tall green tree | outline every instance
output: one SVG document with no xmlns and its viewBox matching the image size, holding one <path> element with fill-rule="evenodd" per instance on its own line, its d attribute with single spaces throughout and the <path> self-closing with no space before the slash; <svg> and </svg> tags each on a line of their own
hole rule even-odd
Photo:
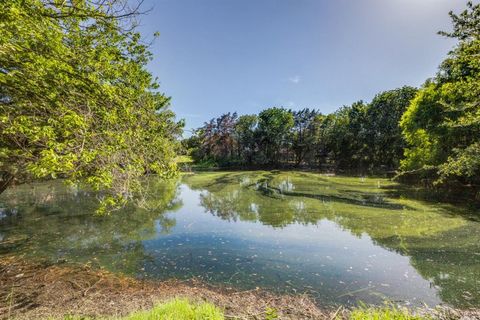
<svg viewBox="0 0 480 320">
<path fill-rule="evenodd" d="M 366 111 L 366 129 L 365 136 L 367 152 L 370 166 L 375 167 L 383 167 L 392 170 L 398 168 L 403 155 L 406 144 L 399 123 L 402 116 L 417 92 L 416 88 L 405 86 L 398 89 L 387 91 L 377 94 L 369 105 Z"/>
<path fill-rule="evenodd" d="M 334 127 L 335 119 L 335 115 L 331 114 L 325 115 L 319 114 L 313 119 L 313 123 L 314 131 L 313 129 L 314 141 L 314 153 L 313 158 L 309 160 L 309 165 L 313 167 L 317 166 L 321 167 L 325 165 L 329 165 L 328 162 L 330 160 L 331 150 L 332 152 L 330 143 L 333 136 L 331 133 Z"/>
<path fill-rule="evenodd" d="M 97 190 L 104 190 L 105 194 L 100 211 L 107 211 L 133 197 L 136 190 L 141 188 L 140 177 L 152 172 L 167 176 L 175 173 L 176 139 L 181 131 L 181 123 L 175 122 L 173 113 L 168 110 L 169 98 L 158 92 L 158 83 L 145 68 L 151 56 L 131 22 L 123 19 L 135 13 L 124 12 L 119 1 L 112 0 L 100 1 L 79 0 L 75 1 L 13 0 L 0 2 L 0 169 L 2 176 L 0 192 L 11 183 L 43 178 L 65 178 L 72 182 L 82 182 Z"/>
<path fill-rule="evenodd" d="M 324 158 L 322 162 L 328 162 L 330 166 L 338 170 L 345 169 L 362 170 L 366 168 L 365 162 L 365 138 L 365 114 L 367 106 L 363 101 L 358 101 L 349 106 L 344 106 L 332 114 L 318 119 L 323 122 L 317 126 L 321 131 L 316 134 L 325 141 L 318 141 L 320 155 Z"/>
<path fill-rule="evenodd" d="M 446 60 L 441 64 L 437 76 L 426 82 L 402 117 L 401 126 L 405 137 L 409 145 L 405 153 L 406 157 L 401 166 L 404 171 L 415 170 L 419 172 L 427 170 L 433 171 L 437 176 L 436 183 L 443 183 L 456 181 L 465 184 L 480 185 L 480 4 L 474 5 L 470 1 L 465 11 L 458 15 L 450 13 L 453 23 L 453 32 L 441 32 L 441 34 L 458 39 L 459 43 L 449 54 Z"/>
<path fill-rule="evenodd" d="M 263 158 L 262 162 L 270 164 L 278 164 L 280 161 L 282 149 L 287 148 L 289 143 L 290 134 L 294 124 L 293 116 L 291 112 L 283 108 L 272 107 L 274 108 L 265 109 L 258 115 L 258 134 L 259 144 L 262 151 Z"/>
<path fill-rule="evenodd" d="M 364 171 L 368 166 L 368 153 L 367 146 L 369 142 L 366 138 L 367 123 L 366 114 L 368 109 L 368 105 L 362 101 L 357 101 L 346 109 L 347 122 L 346 133 L 344 139 L 345 143 L 341 145 L 342 154 L 341 163 L 341 167 Z"/>
<path fill-rule="evenodd" d="M 315 128 L 314 123 L 315 117 L 319 114 L 316 110 L 307 108 L 296 111 L 290 111 L 292 114 L 294 119 L 294 123 L 292 135 L 292 143 L 291 147 L 295 157 L 295 162 L 297 166 L 305 162 L 312 162 L 314 157 L 315 134 L 314 133 Z"/>
<path fill-rule="evenodd" d="M 253 164 L 254 156 L 258 152 L 257 147 L 256 130 L 258 121 L 258 117 L 255 115 L 243 115 L 239 117 L 237 122 L 235 126 L 235 132 L 236 138 L 238 142 L 238 156 L 245 164 L 249 165 Z"/>
</svg>

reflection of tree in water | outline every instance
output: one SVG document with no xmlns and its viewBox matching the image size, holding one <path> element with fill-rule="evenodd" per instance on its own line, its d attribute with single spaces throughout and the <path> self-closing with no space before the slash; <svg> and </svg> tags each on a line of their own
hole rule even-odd
<svg viewBox="0 0 480 320">
<path fill-rule="evenodd" d="M 284 227 L 293 223 L 314 224 L 323 219 L 335 221 L 339 226 L 357 236 L 368 234 L 376 244 L 411 258 L 411 263 L 424 278 L 429 280 L 436 286 L 443 301 L 456 306 L 480 306 L 480 225 L 477 220 L 467 219 L 464 215 L 454 214 L 459 210 L 447 205 L 433 204 L 411 199 L 408 193 L 396 192 L 396 199 L 388 198 L 382 190 L 363 190 L 347 182 L 343 182 L 337 178 L 338 183 L 330 182 L 324 178 L 316 179 L 314 175 L 304 174 L 288 173 L 289 179 L 287 183 L 283 173 L 275 175 L 259 173 L 248 173 L 249 184 L 239 183 L 243 179 L 236 173 L 223 176 L 217 174 L 218 184 L 205 177 L 191 177 L 185 181 L 191 187 L 202 191 L 201 204 L 207 211 L 223 219 L 229 220 L 256 221 L 275 227 Z M 356 199 L 383 199 L 390 206 L 364 205 L 357 205 Z M 284 193 L 266 192 L 257 185 L 268 185 L 269 191 L 277 189 L 282 191 L 288 186 L 288 196 Z M 335 188 L 342 190 L 336 194 Z M 334 199 L 343 197 L 338 202 Z M 391 193 L 392 186 L 388 186 Z"/>
<path fill-rule="evenodd" d="M 200 196 L 200 203 L 208 212 L 225 220 L 232 221 L 259 221 L 267 225 L 275 227 L 283 227 L 294 222 L 292 219 L 295 215 L 286 208 L 275 210 L 275 205 L 267 204 L 273 200 L 258 198 L 255 193 L 248 190 L 237 190 L 231 191 L 225 190 L 220 193 L 202 193 Z"/>
<path fill-rule="evenodd" d="M 177 199 L 177 181 L 165 182 L 154 178 L 149 181 L 149 194 L 144 200 L 142 207 L 130 205 L 108 216 L 97 216 L 94 212 L 98 203 L 93 193 L 69 188 L 57 181 L 18 187 L 1 198 L 0 204 L 4 217 L 0 221 L 0 234 L 2 234 L 4 246 L 0 245 L 0 250 L 12 252 L 32 257 L 44 258 L 52 261 L 63 260 L 70 262 L 90 263 L 116 271 L 134 273 L 146 258 L 142 241 L 153 237 L 159 232 L 168 233 L 176 223 L 174 219 L 164 215 L 164 211 L 174 211 L 182 206 L 181 200 Z"/>
</svg>

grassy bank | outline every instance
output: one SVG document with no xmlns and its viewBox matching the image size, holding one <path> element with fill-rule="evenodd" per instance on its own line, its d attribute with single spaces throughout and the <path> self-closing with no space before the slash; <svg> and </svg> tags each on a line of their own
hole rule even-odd
<svg viewBox="0 0 480 320">
<path fill-rule="evenodd" d="M 158 304 L 148 311 L 138 311 L 124 317 L 113 317 L 97 318 L 95 319 L 108 320 L 188 320 L 221 320 L 225 319 L 224 314 L 219 308 L 209 303 L 193 303 L 186 299 L 174 299 L 162 304 Z M 94 318 L 74 316 L 65 316 L 62 320 L 89 320 Z"/>
<path fill-rule="evenodd" d="M 280 319 L 276 310 L 270 308 L 261 314 L 253 315 L 250 317 L 225 316 L 221 309 L 209 303 L 193 303 L 186 299 L 174 299 L 164 303 L 156 305 L 151 310 L 135 312 L 125 317 L 120 317 L 97 318 L 97 320 L 222 320 L 227 318 L 232 319 L 263 319 L 267 320 Z M 394 307 L 387 307 L 383 308 L 364 308 L 356 309 L 350 312 L 336 313 L 324 319 L 365 320 L 422 320 L 433 319 L 428 316 L 413 315 L 407 309 L 397 309 Z M 65 316 L 62 320 L 93 320 L 93 318 L 73 316 Z"/>
</svg>

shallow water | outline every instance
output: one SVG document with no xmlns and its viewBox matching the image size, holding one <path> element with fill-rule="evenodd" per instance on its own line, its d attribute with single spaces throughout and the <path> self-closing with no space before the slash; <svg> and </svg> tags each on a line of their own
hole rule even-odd
<svg viewBox="0 0 480 320">
<path fill-rule="evenodd" d="M 85 263 L 138 277 L 162 279 L 198 277 L 208 282 L 246 290 L 258 287 L 278 292 L 308 293 L 323 305 L 330 304 L 381 303 L 385 300 L 411 305 L 446 303 L 458 307 L 480 307 L 480 213 L 470 209 L 425 201 L 416 193 L 383 179 L 367 178 L 330 177 L 318 174 L 294 172 L 225 172 L 188 175 L 179 181 L 166 183 L 153 178 L 148 180 L 150 194 L 140 208 L 130 206 L 107 217 L 94 216 L 97 195 L 64 186 L 60 181 L 21 186 L 11 189 L 0 197 L 0 254 L 15 254 L 30 258 L 38 258 L 71 263 Z"/>
</svg>

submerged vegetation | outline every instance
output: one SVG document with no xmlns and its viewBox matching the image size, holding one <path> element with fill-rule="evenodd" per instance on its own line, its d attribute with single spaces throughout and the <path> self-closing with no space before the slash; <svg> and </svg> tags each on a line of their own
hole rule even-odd
<svg viewBox="0 0 480 320">
<path fill-rule="evenodd" d="M 222 219 L 230 221 L 257 221 L 274 227 L 281 228 L 293 224 L 319 224 L 324 218 L 333 221 L 360 238 L 366 232 L 376 244 L 409 257 L 418 272 L 439 289 L 441 299 L 453 305 L 468 307 L 480 302 L 479 282 L 476 276 L 479 272 L 478 257 L 480 234 L 477 211 L 457 206 L 437 203 L 426 198 L 413 197 L 398 184 L 385 179 L 373 178 L 330 176 L 301 172 L 256 171 L 252 172 L 219 172 L 197 174 L 186 177 L 185 182 L 194 189 L 205 191 L 200 194 L 202 206 L 209 212 Z M 455 288 L 466 292 L 464 297 L 458 296 L 458 292 Z"/>
</svg>

